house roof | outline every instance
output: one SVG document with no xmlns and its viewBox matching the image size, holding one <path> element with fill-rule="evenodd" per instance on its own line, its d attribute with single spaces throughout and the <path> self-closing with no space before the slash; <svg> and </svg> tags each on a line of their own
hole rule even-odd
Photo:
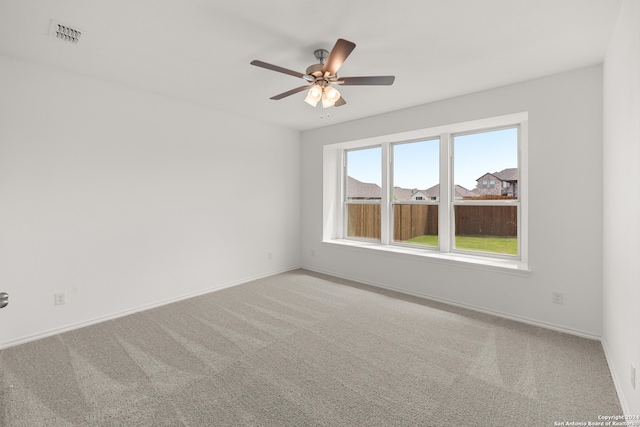
<svg viewBox="0 0 640 427">
<path fill-rule="evenodd" d="M 374 183 L 365 183 L 358 180 L 349 176 L 348 175 L 347 188 L 347 198 L 381 198 L 382 193 L 380 186 Z"/>
<path fill-rule="evenodd" d="M 365 183 L 352 177 L 348 176 L 347 189 L 347 197 L 354 198 L 380 198 L 382 193 L 379 185 L 372 183 Z M 393 196 L 395 200 L 410 200 L 416 193 L 421 193 L 430 198 L 436 198 L 440 196 L 440 184 L 437 184 L 425 190 L 409 189 L 398 187 L 394 187 Z M 455 190 L 456 198 L 462 198 L 476 195 L 460 185 L 455 185 Z"/>
<path fill-rule="evenodd" d="M 413 190 L 396 187 L 394 189 L 394 195 L 396 200 L 410 200 L 416 193 L 421 193 L 430 198 L 440 198 L 440 184 L 437 184 L 425 190 L 411 189 Z M 464 187 L 460 185 L 455 185 L 456 198 L 463 198 L 473 194 L 468 190 Z"/>
<path fill-rule="evenodd" d="M 397 200 L 409 200 L 417 190 L 408 189 L 400 187 L 394 187 L 393 194 L 394 199 Z"/>
<path fill-rule="evenodd" d="M 517 181 L 519 176 L 518 168 L 508 168 L 498 172 L 492 174 L 502 181 Z"/>
<path fill-rule="evenodd" d="M 490 175 L 501 181 L 518 181 L 518 168 L 507 168 L 499 172 L 487 173 L 483 174 L 483 175 L 476 179 L 476 181 L 479 181 L 486 176 Z"/>
<path fill-rule="evenodd" d="M 437 184 L 431 187 L 426 190 L 425 191 L 426 194 L 431 197 L 439 197 L 440 193 L 440 184 Z"/>
<path fill-rule="evenodd" d="M 464 187 L 460 185 L 455 185 L 455 188 L 456 198 L 474 197 L 476 195 L 475 194 Z"/>
</svg>

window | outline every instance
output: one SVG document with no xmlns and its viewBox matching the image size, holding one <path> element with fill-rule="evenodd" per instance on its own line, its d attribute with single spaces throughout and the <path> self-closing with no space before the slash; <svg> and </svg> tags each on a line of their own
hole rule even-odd
<svg viewBox="0 0 640 427">
<path fill-rule="evenodd" d="M 490 180 L 488 187 L 462 198 L 454 199 L 452 203 L 454 220 L 452 224 L 455 238 L 452 247 L 459 250 L 487 252 L 512 256 L 518 256 L 518 209 L 519 205 L 517 193 L 505 194 L 495 187 L 495 180 Z M 453 137 L 454 181 L 457 186 L 472 185 L 475 176 L 490 171 L 496 177 L 518 181 L 518 126 L 502 129 L 455 135 Z"/>
<path fill-rule="evenodd" d="M 393 224 L 393 242 L 401 244 L 412 244 L 438 247 L 438 201 L 440 193 L 439 178 L 439 138 L 423 141 L 391 144 L 392 156 L 391 163 L 392 167 L 393 193 L 392 208 Z M 409 194 L 419 193 L 431 196 L 429 201 L 425 200 L 424 196 L 413 197 Z"/>
<path fill-rule="evenodd" d="M 391 251 L 397 254 L 420 255 L 513 269 L 527 269 L 527 114 L 519 114 L 408 132 L 324 146 L 324 241 L 365 248 Z"/>
<path fill-rule="evenodd" d="M 381 147 L 370 148 L 347 151 L 345 166 L 347 170 L 345 184 L 345 213 L 347 237 L 365 239 L 380 240 L 381 232 L 381 209 L 380 204 L 382 196 L 381 181 Z"/>
</svg>

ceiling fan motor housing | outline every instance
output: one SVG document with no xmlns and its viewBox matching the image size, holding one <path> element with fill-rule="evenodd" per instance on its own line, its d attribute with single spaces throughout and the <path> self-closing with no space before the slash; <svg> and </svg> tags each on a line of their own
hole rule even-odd
<svg viewBox="0 0 640 427">
<path fill-rule="evenodd" d="M 319 77 L 323 75 L 322 71 L 323 65 L 324 64 L 313 64 L 306 69 L 306 74 L 316 77 Z"/>
</svg>

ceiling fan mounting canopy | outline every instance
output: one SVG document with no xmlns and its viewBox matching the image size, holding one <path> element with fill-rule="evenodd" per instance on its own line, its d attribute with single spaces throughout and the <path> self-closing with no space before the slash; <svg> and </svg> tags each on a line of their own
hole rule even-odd
<svg viewBox="0 0 640 427">
<path fill-rule="evenodd" d="M 395 81 L 395 76 L 382 76 L 350 77 L 338 78 L 337 72 L 355 47 L 355 43 L 342 39 L 338 39 L 331 52 L 324 49 L 318 49 L 313 52 L 319 63 L 308 67 L 305 74 L 254 59 L 250 64 L 304 79 L 308 84 L 271 97 L 270 99 L 279 100 L 299 92 L 310 89 L 305 101 L 314 107 L 321 99 L 323 108 L 343 105 L 347 103 L 332 85 L 391 85 Z"/>
<path fill-rule="evenodd" d="M 329 55 L 328 51 L 324 49 L 318 49 L 314 51 L 314 55 L 321 65 L 323 65 Z"/>
</svg>

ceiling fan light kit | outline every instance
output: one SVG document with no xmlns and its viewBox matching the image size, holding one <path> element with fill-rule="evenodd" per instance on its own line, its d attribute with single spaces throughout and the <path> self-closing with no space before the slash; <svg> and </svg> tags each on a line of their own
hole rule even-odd
<svg viewBox="0 0 640 427">
<path fill-rule="evenodd" d="M 334 106 L 341 96 L 338 90 L 333 87 L 329 85 L 323 85 L 315 83 L 310 88 L 304 101 L 313 107 L 315 107 L 319 101 L 322 101 L 322 108 L 328 108 Z"/>
<path fill-rule="evenodd" d="M 271 97 L 270 99 L 278 100 L 308 89 L 305 102 L 315 108 L 320 100 L 323 108 L 347 104 L 339 91 L 332 85 L 391 85 L 395 81 L 395 76 L 375 76 L 338 78 L 337 72 L 356 45 L 349 41 L 339 38 L 331 52 L 324 49 L 318 49 L 314 51 L 314 55 L 319 62 L 308 67 L 305 74 L 257 60 L 252 61 L 251 65 L 257 66 L 304 79 L 308 84 Z"/>
<path fill-rule="evenodd" d="M 320 100 L 322 96 L 322 88 L 318 85 L 314 84 L 309 91 L 306 98 L 305 97 L 305 102 L 312 106 L 313 107 L 315 107 Z"/>
<path fill-rule="evenodd" d="M 335 105 L 337 101 L 341 96 L 337 89 L 331 86 L 327 86 L 323 91 L 322 104 L 323 108 L 328 108 Z"/>
</svg>

